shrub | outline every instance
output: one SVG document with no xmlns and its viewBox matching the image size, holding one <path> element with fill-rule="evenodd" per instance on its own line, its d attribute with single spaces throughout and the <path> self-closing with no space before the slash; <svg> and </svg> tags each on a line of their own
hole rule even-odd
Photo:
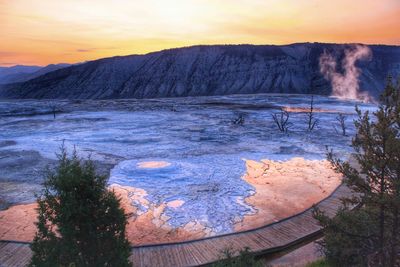
<svg viewBox="0 0 400 267">
<path fill-rule="evenodd" d="M 257 261 L 254 256 L 249 250 L 249 248 L 246 248 L 236 253 L 232 248 L 227 248 L 221 252 L 222 255 L 220 260 L 212 265 L 214 267 L 259 267 L 263 266 L 260 261 Z"/>
<path fill-rule="evenodd" d="M 58 157 L 58 165 L 54 171 L 49 171 L 45 178 L 43 193 L 37 198 L 38 208 L 38 214 L 37 231 L 31 248 L 34 253 L 29 266 L 131 266 L 128 258 L 130 254 L 130 246 L 125 236 L 126 216 L 120 205 L 120 201 L 113 192 L 107 189 L 107 177 L 96 174 L 93 162 L 89 159 L 84 162 L 75 153 L 69 158 L 63 146 Z"/>
</svg>

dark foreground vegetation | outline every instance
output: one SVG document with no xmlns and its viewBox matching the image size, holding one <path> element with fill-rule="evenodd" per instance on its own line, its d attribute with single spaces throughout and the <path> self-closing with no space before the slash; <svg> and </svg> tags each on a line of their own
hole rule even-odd
<svg viewBox="0 0 400 267">
<path fill-rule="evenodd" d="M 220 260 L 212 265 L 212 267 L 245 267 L 249 266 L 254 267 L 259 267 L 263 266 L 261 261 L 256 259 L 254 255 L 250 252 L 248 248 L 244 248 L 244 249 L 238 252 L 230 248 L 227 248 L 223 251 L 221 251 L 221 260 Z"/>
<path fill-rule="evenodd" d="M 394 84 L 390 78 L 381 98 L 379 109 L 371 115 L 367 112 L 363 114 L 358 110 L 359 117 L 355 123 L 357 134 L 353 140 L 352 145 L 355 151 L 354 156 L 355 162 L 344 162 L 334 157 L 333 152 L 329 152 L 328 157 L 337 171 L 343 174 L 345 183 L 356 193 L 353 198 L 343 199 L 343 206 L 334 218 L 330 218 L 318 210 L 315 210 L 315 216 L 320 222 L 324 229 L 324 239 L 322 244 L 326 257 L 326 262 L 331 266 L 400 266 L 400 243 L 399 239 L 400 223 L 400 95 L 399 83 Z"/>
<path fill-rule="evenodd" d="M 63 147 L 59 156 L 59 162 L 55 171 L 49 171 L 45 179 L 43 192 L 38 198 L 38 213 L 37 232 L 32 245 L 33 255 L 30 266 L 46 266 L 50 267 L 59 266 L 129 266 L 130 246 L 125 236 L 126 217 L 118 199 L 113 192 L 107 190 L 107 178 L 96 174 L 92 160 L 83 161 L 78 158 L 75 152 L 70 158 Z"/>
</svg>

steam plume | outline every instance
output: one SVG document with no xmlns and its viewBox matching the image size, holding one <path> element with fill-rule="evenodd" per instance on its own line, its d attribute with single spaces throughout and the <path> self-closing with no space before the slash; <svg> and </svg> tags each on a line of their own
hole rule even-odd
<svg viewBox="0 0 400 267">
<path fill-rule="evenodd" d="M 350 99 L 369 100 L 369 97 L 367 93 L 361 93 L 359 90 L 359 79 L 360 71 L 355 64 L 357 60 L 363 60 L 368 59 L 372 56 L 372 52 L 367 46 L 359 45 L 354 45 L 353 47 L 345 50 L 345 56 L 342 62 L 343 73 L 339 73 L 337 70 L 337 65 L 336 58 L 330 54 L 325 51 L 319 58 L 319 63 L 320 71 L 324 76 L 328 80 L 331 82 L 333 92 L 333 96 L 346 99 Z"/>
</svg>

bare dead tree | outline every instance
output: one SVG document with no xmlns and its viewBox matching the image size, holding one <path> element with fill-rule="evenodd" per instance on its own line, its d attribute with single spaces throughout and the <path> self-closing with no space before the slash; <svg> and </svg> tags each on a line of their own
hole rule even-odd
<svg viewBox="0 0 400 267">
<path fill-rule="evenodd" d="M 56 113 L 60 111 L 60 109 L 59 105 L 55 102 L 48 102 L 47 105 L 50 109 L 52 114 L 53 114 L 53 119 L 57 118 L 56 117 Z"/>
<path fill-rule="evenodd" d="M 310 110 L 311 111 L 307 112 L 307 119 L 308 131 L 312 131 L 319 122 L 319 120 L 315 118 L 314 107 L 314 97 L 312 94 L 311 99 L 310 106 Z"/>
<path fill-rule="evenodd" d="M 239 114 L 238 117 L 233 120 L 232 123 L 236 125 L 243 125 L 245 121 L 243 114 Z"/>
<path fill-rule="evenodd" d="M 282 112 L 272 114 L 272 117 L 279 130 L 279 131 L 284 132 L 286 133 L 291 125 L 291 124 L 289 121 L 290 114 L 286 111 L 280 111 Z"/>
<path fill-rule="evenodd" d="M 338 122 L 340 126 L 341 130 L 343 136 L 346 136 L 346 123 L 345 123 L 347 118 L 343 113 L 339 113 L 337 117 L 336 118 L 336 119 Z M 336 132 L 338 132 L 338 130 L 334 126 Z"/>
</svg>

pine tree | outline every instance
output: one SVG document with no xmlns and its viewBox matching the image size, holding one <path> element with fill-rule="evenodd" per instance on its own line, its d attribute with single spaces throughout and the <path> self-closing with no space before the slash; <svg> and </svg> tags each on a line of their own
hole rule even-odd
<svg viewBox="0 0 400 267">
<path fill-rule="evenodd" d="M 320 222 L 324 229 L 325 238 L 324 243 L 326 255 L 329 261 L 336 265 L 349 265 L 398 266 L 400 256 L 398 230 L 399 232 L 400 184 L 400 103 L 399 85 L 395 86 L 389 77 L 387 85 L 381 97 L 378 110 L 374 113 L 371 119 L 368 111 L 363 114 L 357 107 L 358 119 L 355 123 L 357 134 L 353 140 L 352 145 L 355 151 L 354 155 L 355 163 L 345 162 L 335 158 L 331 151 L 327 156 L 337 171 L 343 174 L 345 183 L 356 193 L 352 197 L 343 200 L 344 206 L 332 220 L 316 209 L 315 216 Z M 354 206 L 358 208 L 352 210 Z"/>
<path fill-rule="evenodd" d="M 96 174 L 94 164 L 90 159 L 84 162 L 74 153 L 70 158 L 63 147 L 58 157 L 59 161 L 56 171 L 49 171 L 45 179 L 43 193 L 37 198 L 38 210 L 37 232 L 31 247 L 33 254 L 30 266 L 131 266 L 128 258 L 130 254 L 130 245 L 125 237 L 126 217 L 123 210 L 120 206 L 120 201 L 113 192 L 107 189 L 107 177 Z"/>
</svg>

